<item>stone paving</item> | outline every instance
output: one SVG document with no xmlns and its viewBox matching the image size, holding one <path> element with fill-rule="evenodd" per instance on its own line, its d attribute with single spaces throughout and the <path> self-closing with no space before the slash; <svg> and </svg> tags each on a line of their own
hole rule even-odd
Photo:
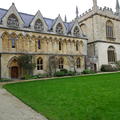
<svg viewBox="0 0 120 120">
<path fill-rule="evenodd" d="M 0 120 L 48 120 L 45 117 L 36 112 L 26 105 L 20 101 L 20 100 L 13 96 L 11 94 L 1 87 L 0 88 Z"/>
</svg>

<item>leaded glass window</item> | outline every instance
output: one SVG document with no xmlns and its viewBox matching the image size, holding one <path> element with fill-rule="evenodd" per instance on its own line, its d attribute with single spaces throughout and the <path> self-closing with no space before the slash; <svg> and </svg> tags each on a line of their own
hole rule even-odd
<svg viewBox="0 0 120 120">
<path fill-rule="evenodd" d="M 74 36 L 78 37 L 80 35 L 80 31 L 78 26 L 77 25 L 74 29 L 73 34 Z"/>
<path fill-rule="evenodd" d="M 42 21 L 39 19 L 35 22 L 34 28 L 35 30 L 43 32 L 42 31 L 44 30 L 44 26 Z"/>
<path fill-rule="evenodd" d="M 11 14 L 8 18 L 7 25 L 10 27 L 19 27 L 19 23 L 17 17 L 13 14 Z"/>
<path fill-rule="evenodd" d="M 41 57 L 37 59 L 37 70 L 43 70 L 43 59 Z"/>
<path fill-rule="evenodd" d="M 115 63 L 116 59 L 115 52 L 115 48 L 112 46 L 111 45 L 108 49 L 108 62 L 111 63 Z"/>
<path fill-rule="evenodd" d="M 38 49 L 41 49 L 41 42 L 42 41 L 38 40 Z"/>
<path fill-rule="evenodd" d="M 60 23 L 59 22 L 56 26 L 56 33 L 61 34 L 63 34 L 63 30 L 64 32 L 62 24 Z"/>
<path fill-rule="evenodd" d="M 59 60 L 59 69 L 63 69 L 64 67 L 64 60 L 65 59 L 61 58 Z"/>
<path fill-rule="evenodd" d="M 106 26 L 106 37 L 111 38 L 115 37 L 114 36 L 113 31 L 113 23 L 111 21 L 107 21 Z"/>
</svg>

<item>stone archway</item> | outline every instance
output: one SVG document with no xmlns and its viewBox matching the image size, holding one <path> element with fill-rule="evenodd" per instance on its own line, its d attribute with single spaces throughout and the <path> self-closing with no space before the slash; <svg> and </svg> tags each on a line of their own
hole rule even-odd
<svg viewBox="0 0 120 120">
<path fill-rule="evenodd" d="M 10 78 L 15 79 L 21 78 L 20 77 L 20 65 L 19 67 L 17 57 L 15 57 L 11 58 L 12 59 L 8 62 L 9 74 Z"/>
</svg>

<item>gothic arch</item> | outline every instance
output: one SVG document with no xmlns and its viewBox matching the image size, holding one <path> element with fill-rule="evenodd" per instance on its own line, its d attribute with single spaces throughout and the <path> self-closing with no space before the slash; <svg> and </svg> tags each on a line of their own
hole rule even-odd
<svg viewBox="0 0 120 120">
<path fill-rule="evenodd" d="M 16 79 L 20 77 L 20 70 L 21 72 L 20 67 L 18 63 L 18 59 L 15 55 L 14 57 L 12 57 L 9 61 L 7 66 L 9 70 L 9 75 L 12 79 Z"/>
<path fill-rule="evenodd" d="M 113 46 L 109 46 L 107 51 L 108 57 L 108 63 L 115 63 L 116 59 L 116 54 L 115 47 Z"/>
<path fill-rule="evenodd" d="M 7 23 L 8 26 L 11 27 L 19 27 L 19 23 L 18 19 L 15 14 L 12 13 L 12 14 L 8 16 Z"/>
<path fill-rule="evenodd" d="M 114 36 L 114 25 L 112 21 L 111 20 L 107 20 L 106 23 L 106 37 L 111 38 L 115 37 Z"/>
<path fill-rule="evenodd" d="M 5 31 L 4 33 L 3 31 L 2 38 L 3 40 L 4 38 L 5 37 L 9 37 L 9 33 Z"/>
<path fill-rule="evenodd" d="M 61 34 L 65 33 L 64 32 L 64 29 L 62 23 L 59 23 L 57 24 L 55 29 L 56 33 Z"/>
<path fill-rule="evenodd" d="M 40 32 L 44 31 L 44 25 L 41 19 L 38 19 L 35 21 L 34 28 L 36 31 L 40 31 Z"/>
</svg>

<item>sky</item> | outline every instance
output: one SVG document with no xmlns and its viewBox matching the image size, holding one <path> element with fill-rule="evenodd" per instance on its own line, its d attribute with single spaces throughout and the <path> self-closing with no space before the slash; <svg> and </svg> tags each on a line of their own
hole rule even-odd
<svg viewBox="0 0 120 120">
<path fill-rule="evenodd" d="M 78 6 L 79 11 L 79 15 L 86 11 L 87 10 L 91 8 L 92 8 L 93 3 L 92 1 L 94 0 L 1 0 L 0 4 L 0 8 L 9 9 L 10 5 L 11 7 L 12 2 L 14 2 L 16 7 L 19 12 L 27 13 L 30 14 L 35 15 L 38 10 L 40 10 L 43 16 L 49 18 L 55 19 L 58 15 L 59 13 L 64 21 L 64 17 L 66 14 L 67 18 L 67 21 L 70 21 L 74 19 L 76 15 L 75 9 L 76 11 L 76 6 Z M 102 7 L 106 6 L 112 8 L 115 12 L 116 0 L 98 0 L 97 3 L 98 1 L 98 6 Z"/>
</svg>

